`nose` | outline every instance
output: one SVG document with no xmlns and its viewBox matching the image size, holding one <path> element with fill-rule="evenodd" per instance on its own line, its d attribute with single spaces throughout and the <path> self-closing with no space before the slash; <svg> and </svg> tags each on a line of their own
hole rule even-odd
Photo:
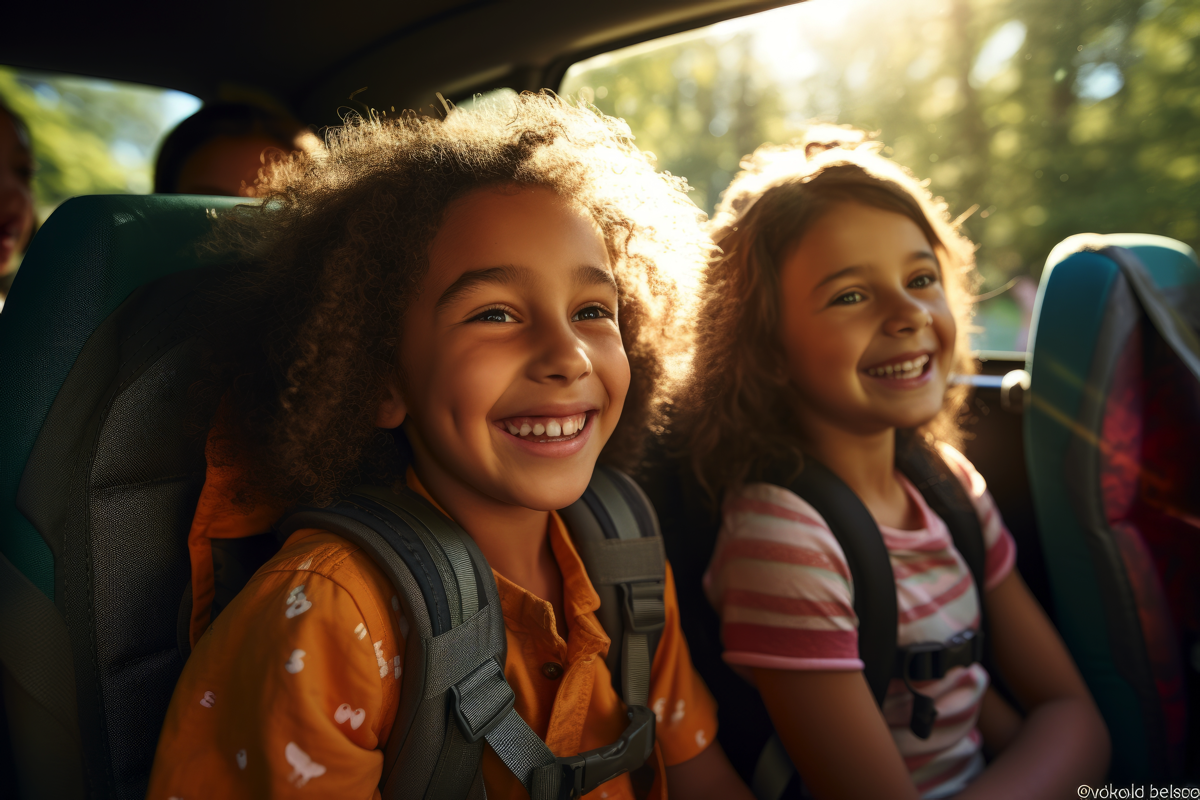
<svg viewBox="0 0 1200 800">
<path fill-rule="evenodd" d="M 569 323 L 565 321 L 536 326 L 530 332 L 537 342 L 536 355 L 530 364 L 531 376 L 536 382 L 547 382 L 568 386 L 588 376 L 594 370 L 583 341 L 577 336 Z"/>
<path fill-rule="evenodd" d="M 890 336 L 900 338 L 910 336 L 933 324 L 933 316 L 926 307 L 905 292 L 896 295 L 888 310 L 888 315 L 884 323 L 884 330 Z"/>
</svg>

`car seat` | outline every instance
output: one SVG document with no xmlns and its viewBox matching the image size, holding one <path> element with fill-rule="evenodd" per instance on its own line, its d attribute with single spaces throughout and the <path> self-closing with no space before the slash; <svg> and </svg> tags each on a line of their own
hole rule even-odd
<svg viewBox="0 0 1200 800">
<path fill-rule="evenodd" d="M 1107 723 L 1113 746 L 1110 779 L 1118 783 L 1175 780 L 1196 772 L 1200 652 L 1200 346 L 1196 334 L 1200 304 L 1200 271 L 1192 248 L 1157 235 L 1087 235 L 1070 237 L 1051 252 L 1041 279 L 1030 337 L 1030 387 L 1024 432 L 1032 493 L 1059 628 Z"/>
<path fill-rule="evenodd" d="M 5 708 L 23 797 L 143 798 L 162 720 L 184 660 L 177 647 L 177 614 L 190 576 L 186 536 L 204 478 L 203 427 L 189 424 L 205 417 L 185 391 L 200 363 L 193 333 L 202 316 L 196 289 L 212 269 L 196 243 L 206 234 L 211 217 L 239 200 L 180 196 L 91 196 L 67 201 L 48 219 L 31 246 L 0 317 L 0 360 L 8 372 L 0 390 L 6 420 L 0 431 L 0 648 Z"/>
</svg>

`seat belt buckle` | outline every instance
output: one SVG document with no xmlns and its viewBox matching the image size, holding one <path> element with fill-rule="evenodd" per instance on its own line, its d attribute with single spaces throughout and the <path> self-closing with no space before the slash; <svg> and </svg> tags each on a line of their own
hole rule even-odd
<svg viewBox="0 0 1200 800">
<path fill-rule="evenodd" d="M 495 658 L 489 658 L 459 682 L 450 687 L 451 703 L 455 718 L 464 737 L 471 744 L 486 736 L 502 722 L 515 703 L 515 695 L 505 678 L 503 670 Z"/>
<path fill-rule="evenodd" d="M 642 766 L 652 756 L 655 740 L 655 714 L 644 706 L 631 706 L 627 709 L 630 722 L 618 740 L 612 744 L 576 755 L 557 759 L 563 774 L 559 796 L 561 800 L 585 795 L 611 779 Z"/>
<path fill-rule="evenodd" d="M 623 599 L 622 608 L 626 630 L 633 633 L 646 634 L 661 630 L 665 625 L 665 583 L 657 581 L 620 584 Z"/>
</svg>

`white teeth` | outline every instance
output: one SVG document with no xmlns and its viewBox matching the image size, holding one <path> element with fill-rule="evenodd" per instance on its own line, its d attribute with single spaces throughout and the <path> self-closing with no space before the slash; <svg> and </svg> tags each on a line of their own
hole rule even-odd
<svg viewBox="0 0 1200 800">
<path fill-rule="evenodd" d="M 573 435 L 576 431 L 576 424 L 574 418 L 569 418 L 562 424 L 562 434 L 568 436 Z"/>
<path fill-rule="evenodd" d="M 546 430 L 545 426 L 540 423 L 538 423 L 533 426 L 532 430 L 534 434 L 539 436 L 543 434 Z"/>
<path fill-rule="evenodd" d="M 528 435 L 532 430 L 528 423 L 523 423 L 519 431 L 519 435 L 524 437 Z"/>
<path fill-rule="evenodd" d="M 509 433 L 515 436 L 519 435 L 520 431 L 518 428 L 510 423 L 508 423 L 507 426 Z"/>
<path fill-rule="evenodd" d="M 919 377 L 924 367 L 930 360 L 928 355 L 922 355 L 915 359 L 895 364 L 867 369 L 868 374 L 878 377 L 895 377 L 905 380 L 909 380 Z"/>
<path fill-rule="evenodd" d="M 545 430 L 550 437 L 559 437 L 562 433 L 562 426 L 556 421 L 551 420 L 547 425 Z"/>
</svg>

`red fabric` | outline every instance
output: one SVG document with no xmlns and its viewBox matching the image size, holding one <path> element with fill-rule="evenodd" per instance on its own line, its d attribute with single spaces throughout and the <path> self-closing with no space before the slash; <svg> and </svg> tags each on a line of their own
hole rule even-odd
<svg viewBox="0 0 1200 800">
<path fill-rule="evenodd" d="M 1100 487 L 1105 513 L 1137 603 L 1139 617 L 1165 719 L 1169 761 L 1174 769 L 1180 768 L 1187 735 L 1187 701 L 1181 645 L 1195 640 L 1200 632 L 1200 517 L 1196 485 L 1200 469 L 1200 386 L 1160 337 L 1144 323 L 1130 338 L 1120 356 L 1108 394 L 1100 439 L 1101 463 Z"/>
</svg>

